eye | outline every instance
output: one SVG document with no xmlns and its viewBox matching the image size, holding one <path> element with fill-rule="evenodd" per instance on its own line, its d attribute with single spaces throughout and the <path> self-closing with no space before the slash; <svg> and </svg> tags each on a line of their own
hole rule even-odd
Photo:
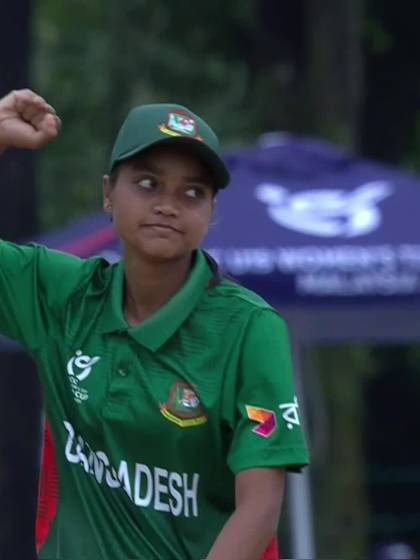
<svg viewBox="0 0 420 560">
<path fill-rule="evenodd" d="M 207 192 L 205 188 L 201 186 L 191 186 L 186 189 L 185 193 L 187 197 L 197 199 L 203 198 L 206 196 L 206 192 Z"/>
<path fill-rule="evenodd" d="M 137 182 L 137 184 L 140 188 L 148 191 L 153 190 L 156 186 L 156 180 L 152 177 L 147 176 L 140 178 Z"/>
</svg>

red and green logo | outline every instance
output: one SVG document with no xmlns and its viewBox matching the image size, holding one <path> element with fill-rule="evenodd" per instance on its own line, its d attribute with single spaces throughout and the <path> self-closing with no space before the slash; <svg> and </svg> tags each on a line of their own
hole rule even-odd
<svg viewBox="0 0 420 560">
<path fill-rule="evenodd" d="M 207 417 L 199 399 L 193 388 L 185 382 L 176 382 L 171 386 L 169 398 L 167 402 L 160 405 L 160 411 L 165 418 L 183 428 L 197 426 L 207 422 Z"/>
<path fill-rule="evenodd" d="M 257 434 L 265 438 L 269 437 L 274 433 L 277 428 L 277 422 L 275 413 L 273 411 L 266 409 L 248 405 L 245 405 L 247 414 L 249 419 L 258 423 L 258 424 L 252 431 Z"/>
<path fill-rule="evenodd" d="M 197 123 L 194 118 L 189 115 L 178 112 L 170 112 L 166 123 L 159 126 L 159 129 L 166 134 L 173 136 L 188 136 L 198 140 L 202 140 L 203 139 L 199 136 Z"/>
</svg>

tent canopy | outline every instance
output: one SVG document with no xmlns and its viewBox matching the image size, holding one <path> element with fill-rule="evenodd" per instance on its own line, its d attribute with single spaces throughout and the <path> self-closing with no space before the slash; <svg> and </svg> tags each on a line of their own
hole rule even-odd
<svg viewBox="0 0 420 560">
<path fill-rule="evenodd" d="M 220 194 L 214 221 L 204 245 L 221 265 L 222 269 L 242 283 L 259 292 L 275 305 L 350 302 L 354 304 L 370 301 L 420 300 L 420 229 L 417 216 L 420 205 L 420 178 L 391 167 L 380 165 L 351 155 L 327 143 L 288 135 L 276 135 L 271 143 L 228 154 L 226 158 L 232 175 L 232 185 Z M 37 239 L 40 243 L 85 257 L 96 253 L 115 261 L 120 255 L 120 246 L 112 226 L 103 214 L 95 214 L 65 228 Z"/>
<path fill-rule="evenodd" d="M 232 172 L 233 181 L 220 203 L 220 216 L 206 243 L 223 268 L 278 303 L 335 302 L 348 300 L 352 302 L 380 299 L 414 297 L 420 297 L 420 229 L 417 216 L 420 205 L 420 178 L 352 156 L 328 144 L 285 136 L 275 145 L 257 148 L 229 156 L 228 162 Z"/>
</svg>

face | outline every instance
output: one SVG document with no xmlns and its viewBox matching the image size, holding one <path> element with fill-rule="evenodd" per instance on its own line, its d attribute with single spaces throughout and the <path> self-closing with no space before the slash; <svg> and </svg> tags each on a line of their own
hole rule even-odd
<svg viewBox="0 0 420 560">
<path fill-rule="evenodd" d="M 111 184 L 108 176 L 104 176 L 104 210 L 112 216 L 115 227 L 124 244 L 125 252 L 130 251 L 145 259 L 156 262 L 162 262 L 190 257 L 192 251 L 199 246 L 208 229 L 213 210 L 215 189 L 204 166 L 196 157 L 179 147 L 167 147 L 161 146 L 146 151 L 138 156 L 120 164 L 115 184 Z"/>
</svg>

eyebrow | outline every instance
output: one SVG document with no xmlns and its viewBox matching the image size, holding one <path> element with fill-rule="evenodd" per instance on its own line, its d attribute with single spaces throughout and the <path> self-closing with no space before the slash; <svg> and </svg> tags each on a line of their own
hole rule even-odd
<svg viewBox="0 0 420 560">
<path fill-rule="evenodd" d="M 151 163 L 145 162 L 141 160 L 136 160 L 132 162 L 131 161 L 131 166 L 136 170 L 146 171 L 157 174 L 161 174 L 161 172 L 158 167 L 154 165 Z"/>
<path fill-rule="evenodd" d="M 139 160 L 132 162 L 132 167 L 137 171 L 144 171 L 152 173 L 158 175 L 162 175 L 162 170 L 157 166 L 152 163 L 144 161 Z M 199 175 L 195 176 L 187 176 L 183 179 L 188 182 L 194 182 L 204 184 L 208 186 L 212 186 L 213 182 L 212 182 L 210 177 L 206 175 Z"/>
</svg>

